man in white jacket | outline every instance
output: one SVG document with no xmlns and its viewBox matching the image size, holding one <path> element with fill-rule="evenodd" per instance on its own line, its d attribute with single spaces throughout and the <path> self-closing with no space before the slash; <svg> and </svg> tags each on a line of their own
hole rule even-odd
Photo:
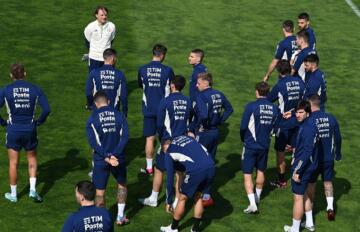
<svg viewBox="0 0 360 232">
<path fill-rule="evenodd" d="M 89 49 L 88 60 L 89 72 L 96 68 L 100 67 L 104 64 L 103 53 L 105 49 L 110 48 L 115 37 L 115 25 L 111 22 L 107 20 L 109 10 L 103 6 L 98 6 L 94 13 L 96 20 L 88 24 L 84 31 L 86 45 Z M 85 55 L 82 59 L 88 59 Z"/>
</svg>

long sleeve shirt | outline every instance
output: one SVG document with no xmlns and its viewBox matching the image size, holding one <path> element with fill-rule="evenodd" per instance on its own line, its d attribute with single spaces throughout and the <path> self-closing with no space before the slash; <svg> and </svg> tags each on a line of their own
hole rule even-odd
<svg viewBox="0 0 360 232">
<path fill-rule="evenodd" d="M 63 224 L 62 232 L 82 232 L 93 231 L 110 232 L 114 231 L 112 218 L 110 213 L 104 208 L 100 208 L 93 205 L 91 206 L 84 206 L 80 207 L 78 211 L 70 215 L 67 219 L 64 225 Z"/>
<path fill-rule="evenodd" d="M 217 90 L 211 88 L 207 88 L 198 94 L 195 105 L 194 109 L 195 113 L 195 117 L 192 123 L 190 130 L 194 132 L 200 128 L 206 129 L 216 129 L 220 125 L 224 123 L 229 117 L 232 114 L 233 110 L 231 103 L 227 99 L 223 93 Z"/>
<path fill-rule="evenodd" d="M 93 111 L 87 122 L 86 129 L 87 133 L 88 141 L 90 145 L 94 150 L 93 158 L 95 162 L 103 163 L 105 158 L 112 156 L 112 155 L 119 159 L 119 160 L 124 161 L 125 157 L 124 150 L 129 138 L 128 124 L 124 115 L 110 106 L 105 106 L 100 108 Z"/>
<path fill-rule="evenodd" d="M 166 188 L 167 198 L 167 204 L 172 204 L 174 192 L 173 187 L 174 183 L 175 167 L 179 168 L 187 174 L 193 174 L 210 168 L 214 168 L 215 166 L 214 162 L 204 147 L 194 139 L 188 136 L 180 136 L 173 139 L 165 155 L 165 163 L 167 175 L 167 184 Z"/>
<path fill-rule="evenodd" d="M 157 118 L 157 127 L 158 133 L 160 140 L 165 140 L 182 135 L 185 135 L 188 130 L 189 122 L 190 118 L 193 113 L 192 106 L 190 99 L 186 96 L 179 92 L 174 92 L 167 97 L 162 99 L 160 103 Z"/>
<path fill-rule="evenodd" d="M 107 22 L 103 25 L 102 25 L 96 20 L 87 25 L 84 31 L 84 35 L 86 39 L 89 43 L 89 58 L 94 59 L 92 60 L 104 61 L 103 56 L 103 54 L 104 50 L 111 47 L 111 44 L 115 37 L 116 31 L 115 25 L 111 22 Z"/>
<path fill-rule="evenodd" d="M 279 60 L 283 60 L 284 59 L 290 61 L 292 56 L 298 48 L 296 42 L 296 36 L 292 35 L 285 38 L 281 41 L 278 44 L 275 53 L 274 58 Z"/>
<path fill-rule="evenodd" d="M 316 41 L 315 34 L 312 28 L 311 27 L 307 27 L 309 28 L 305 29 L 306 32 L 308 32 L 309 38 L 309 47 L 313 49 L 314 51 L 316 48 Z"/>
<path fill-rule="evenodd" d="M 247 105 L 243 114 L 240 127 L 240 134 L 241 140 L 246 148 L 253 149 L 261 149 L 265 150 L 269 149 L 270 143 L 270 137 L 272 129 L 274 128 L 275 122 L 279 116 L 279 111 L 278 107 L 270 102 L 265 98 L 260 98 L 255 101 L 248 104 Z"/>
<path fill-rule="evenodd" d="M 307 47 L 303 49 L 295 56 L 295 61 L 293 67 L 293 68 L 302 80 L 305 81 L 305 68 L 303 63 L 306 57 L 311 54 L 317 54 L 316 50 L 313 49 L 309 47 Z"/>
<path fill-rule="evenodd" d="M 190 78 L 189 89 L 189 94 L 191 102 L 192 102 L 196 101 L 199 91 L 196 86 L 197 82 L 198 76 L 199 73 L 203 73 L 207 72 L 207 69 L 205 65 L 201 63 L 200 63 L 193 66 L 193 70 L 192 74 Z"/>
<path fill-rule="evenodd" d="M 50 107 L 47 99 L 45 95 L 41 89 L 34 85 L 24 80 L 17 80 L 12 83 L 4 87 L 0 92 L 0 107 L 6 105 L 8 114 L 8 118 L 6 122 L 0 115 L 0 122 L 3 126 L 7 125 L 7 132 L 29 132 L 35 130 L 37 125 L 41 125 L 45 122 L 47 117 L 50 113 Z M 42 111 L 39 117 L 35 120 L 35 108 L 37 104 L 41 107 Z"/>
<path fill-rule="evenodd" d="M 318 146 L 318 131 L 314 120 L 311 115 L 303 121 L 299 127 L 296 143 L 296 147 L 294 155 L 294 162 L 292 167 L 293 173 L 299 174 L 300 178 L 306 172 L 312 172 L 317 168 L 318 164 L 318 154 L 317 150 Z"/>
<path fill-rule="evenodd" d="M 313 72 L 306 72 L 305 81 L 305 87 L 304 98 L 306 99 L 310 97 L 315 94 L 319 95 L 321 101 L 320 105 L 321 109 L 323 109 L 326 101 L 327 100 L 326 89 L 326 85 L 325 74 L 319 69 L 317 69 Z"/>
<path fill-rule="evenodd" d="M 90 106 L 95 107 L 93 97 L 97 92 L 101 90 L 105 92 L 110 102 L 109 106 L 110 105 L 119 110 L 121 106 L 121 110 L 126 117 L 128 109 L 127 92 L 126 78 L 123 72 L 114 68 L 112 65 L 106 65 L 106 64 L 101 67 L 92 71 L 89 75 L 87 80 L 86 87 L 87 104 Z"/>
<path fill-rule="evenodd" d="M 341 144 L 342 140 L 338 123 L 334 116 L 319 110 L 319 111 L 312 112 L 312 116 L 315 120 L 316 125 L 318 130 L 319 138 L 319 147 L 318 145 L 319 161 L 324 162 L 335 160 L 341 160 L 342 157 L 341 152 Z"/>
<path fill-rule="evenodd" d="M 139 87 L 143 88 L 142 107 L 142 112 L 145 117 L 154 117 L 157 115 L 158 109 L 159 104 L 162 99 L 170 94 L 170 81 L 174 75 L 173 69 L 163 64 L 159 61 L 153 61 L 141 67 L 138 72 L 138 81 Z"/>
</svg>

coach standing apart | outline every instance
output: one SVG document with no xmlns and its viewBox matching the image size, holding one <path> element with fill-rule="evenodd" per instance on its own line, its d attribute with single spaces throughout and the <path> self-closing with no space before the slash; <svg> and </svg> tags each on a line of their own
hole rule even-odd
<svg viewBox="0 0 360 232">
<path fill-rule="evenodd" d="M 36 185 L 37 163 L 36 152 L 36 148 L 38 144 L 36 127 L 44 123 L 50 112 L 50 107 L 46 97 L 40 88 L 25 81 L 26 76 L 25 67 L 21 64 L 12 64 L 10 70 L 10 75 L 14 82 L 6 86 L 0 91 L 0 108 L 6 104 L 8 115 L 8 120 L 6 121 L 0 117 L 0 122 L 2 126 L 7 126 L 6 133 L 6 146 L 8 151 L 9 163 L 9 177 L 11 192 L 5 194 L 5 198 L 12 202 L 17 202 L 17 172 L 19 161 L 20 150 L 23 148 L 25 149 L 28 162 L 28 167 L 30 187 L 29 197 L 33 199 L 36 202 L 42 202 L 42 198 L 38 194 L 35 187 Z M 35 111 L 36 103 L 40 105 L 42 112 L 37 120 L 35 120 Z"/>
<path fill-rule="evenodd" d="M 105 49 L 110 48 L 115 37 L 115 25 L 111 22 L 107 21 L 108 12 L 109 12 L 107 8 L 103 6 L 98 6 L 95 11 L 96 20 L 88 24 L 84 31 L 86 45 L 89 49 L 89 55 L 88 53 L 89 61 L 89 72 L 96 68 L 100 67 L 104 64 L 103 53 Z"/>
</svg>

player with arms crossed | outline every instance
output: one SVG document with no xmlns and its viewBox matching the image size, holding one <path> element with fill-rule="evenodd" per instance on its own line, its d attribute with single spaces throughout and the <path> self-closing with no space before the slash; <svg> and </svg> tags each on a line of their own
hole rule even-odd
<svg viewBox="0 0 360 232">
<path fill-rule="evenodd" d="M 244 211 L 244 213 L 253 214 L 258 212 L 258 208 L 256 204 L 260 202 L 260 198 L 265 179 L 264 173 L 267 166 L 268 154 L 270 143 L 270 135 L 276 121 L 280 113 L 278 107 L 267 100 L 267 96 L 271 87 L 265 82 L 256 83 L 255 92 L 257 100 L 248 104 L 247 105 L 243 114 L 240 127 L 240 133 L 241 141 L 244 143 L 242 157 L 242 170 L 244 174 L 244 185 L 250 204 Z M 257 171 L 256 176 L 256 195 L 254 195 L 254 186 L 252 178 L 252 174 L 255 167 Z"/>
<path fill-rule="evenodd" d="M 140 170 L 152 176 L 153 172 L 153 162 L 154 146 L 156 131 L 157 130 L 156 126 L 158 109 L 160 101 L 170 93 L 170 81 L 173 77 L 174 73 L 172 68 L 162 64 L 165 58 L 168 49 L 162 44 L 155 44 L 152 51 L 153 57 L 151 62 L 141 67 L 138 72 L 138 85 L 143 89 L 142 106 L 142 110 L 144 118 L 143 121 L 143 136 L 146 137 L 145 149 L 146 161 L 146 168 Z"/>
<path fill-rule="evenodd" d="M 184 171 L 185 175 L 184 181 L 182 183 L 180 189 L 180 195 L 178 203 L 173 214 L 173 218 L 172 223 L 168 226 L 161 227 L 159 231 L 168 232 L 178 232 L 178 225 L 185 211 L 185 204 L 188 199 L 194 197 L 194 223 L 191 229 L 192 232 L 198 232 L 203 212 L 204 211 L 201 196 L 202 193 L 209 187 L 213 180 L 215 172 L 215 166 L 214 162 L 207 152 L 205 148 L 190 136 L 180 136 L 173 139 L 167 150 L 165 150 L 165 164 L 167 175 L 167 189 L 166 208 L 168 212 L 172 212 L 173 195 L 174 176 L 175 170 Z M 170 140 L 164 143 L 170 143 Z"/>
<path fill-rule="evenodd" d="M 63 226 L 62 232 L 84 232 L 88 231 L 109 232 L 113 232 L 114 230 L 110 212 L 103 208 L 96 207 L 94 202 L 96 193 L 96 187 L 92 182 L 88 181 L 81 181 L 76 184 L 75 189 L 75 196 L 77 201 L 81 206 L 77 212 L 70 215 Z"/>
<path fill-rule="evenodd" d="M 101 67 L 104 63 L 103 57 L 103 53 L 105 49 L 110 48 L 115 37 L 116 30 L 115 25 L 111 22 L 107 20 L 109 11 L 106 7 L 102 6 L 98 6 L 95 10 L 94 14 L 96 18 L 96 20 L 92 22 L 87 25 L 84 31 L 86 47 L 89 48 L 89 52 L 88 57 L 84 54 L 83 61 L 88 59 L 89 73 L 94 69 Z"/>
<path fill-rule="evenodd" d="M 6 145 L 8 153 L 9 163 L 9 177 L 11 192 L 5 194 L 5 198 L 12 202 L 17 202 L 17 174 L 19 162 L 19 157 L 21 149 L 25 149 L 28 162 L 28 168 L 30 187 L 29 197 L 33 199 L 36 202 L 42 202 L 42 199 L 36 191 L 37 159 L 37 154 L 36 149 L 38 144 L 37 133 L 37 127 L 43 124 L 50 112 L 50 107 L 46 97 L 41 89 L 25 80 L 26 76 L 25 67 L 21 64 L 16 63 L 11 65 L 10 73 L 13 83 L 6 86 L 0 91 L 0 107 L 6 105 L 8 114 L 8 120 L 6 121 L 0 117 L 0 122 L 2 126 L 6 126 Z M 35 116 L 35 108 L 38 103 L 42 110 L 40 115 L 36 121 Z"/>
<path fill-rule="evenodd" d="M 263 81 L 268 81 L 269 78 L 271 74 L 280 60 L 286 60 L 290 61 L 292 56 L 295 52 L 297 49 L 296 38 L 297 37 L 293 35 L 294 31 L 294 25 L 292 21 L 291 20 L 287 20 L 283 22 L 282 29 L 283 34 L 285 38 L 283 40 L 278 43 L 274 57 L 268 68 L 268 70 L 263 79 Z"/>
<path fill-rule="evenodd" d="M 288 60 L 280 60 L 277 65 L 276 68 L 279 73 L 280 78 L 277 83 L 272 89 L 268 96 L 268 100 L 272 102 L 278 101 L 278 105 L 281 113 L 283 114 L 287 112 L 291 114 L 296 107 L 299 101 L 303 98 L 304 84 L 302 80 L 297 76 L 290 76 L 291 68 L 290 64 Z M 298 123 L 294 114 L 289 118 L 281 117 L 275 131 L 275 141 L 276 159 L 278 171 L 278 180 L 270 182 L 271 185 L 280 188 L 284 188 L 287 186 L 287 182 L 285 178 L 286 167 L 285 156 L 287 148 L 294 148 L 295 146 L 298 124 Z"/>
<path fill-rule="evenodd" d="M 299 232 L 301 220 L 304 214 L 304 205 L 308 197 L 306 192 L 309 182 L 318 165 L 318 155 L 317 150 L 318 144 L 318 131 L 314 119 L 310 116 L 311 108 L 309 101 L 301 100 L 296 109 L 296 118 L 301 124 L 299 128 L 294 156 L 292 163 L 292 190 L 294 199 L 293 212 L 293 222 L 292 226 L 284 225 L 284 232 Z"/>
<path fill-rule="evenodd" d="M 125 204 L 127 196 L 126 173 L 127 175 L 124 150 L 129 138 L 127 121 L 124 115 L 112 107 L 108 105 L 108 99 L 106 95 L 103 91 L 98 91 L 94 97 L 96 108 L 92 113 L 87 122 L 86 128 L 88 140 L 91 147 L 94 151 L 93 156 L 94 167 L 92 179 L 96 187 L 96 206 L 105 207 L 105 191 L 110 173 L 114 176 L 118 184 L 118 192 L 117 196 L 118 206 L 118 212 L 116 222 L 116 224 L 121 225 L 129 223 L 129 219 L 124 214 Z"/>
<path fill-rule="evenodd" d="M 155 171 L 153 181 L 152 194 L 147 198 L 143 199 L 139 199 L 140 203 L 153 207 L 157 206 L 158 195 L 162 184 L 163 173 L 165 170 L 164 154 L 165 146 L 169 146 L 165 142 L 181 135 L 187 135 L 189 122 L 192 113 L 192 105 L 190 99 L 182 94 L 181 90 L 185 87 L 186 81 L 184 77 L 176 74 L 170 83 L 171 92 L 169 96 L 161 100 L 157 117 L 157 128 L 160 141 L 162 145 L 162 149 L 156 156 L 156 160 Z M 179 197 L 178 189 L 179 179 L 179 175 L 177 175 L 178 182 L 176 188 L 177 192 L 176 196 Z M 177 202 L 178 197 L 174 199 L 173 209 Z"/>
</svg>

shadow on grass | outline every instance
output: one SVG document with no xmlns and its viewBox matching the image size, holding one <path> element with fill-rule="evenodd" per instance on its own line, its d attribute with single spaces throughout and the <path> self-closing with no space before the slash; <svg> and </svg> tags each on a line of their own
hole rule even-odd
<svg viewBox="0 0 360 232">
<path fill-rule="evenodd" d="M 227 136 L 228 136 L 229 132 L 229 123 L 226 123 L 222 124 L 219 128 L 220 136 L 219 136 L 220 138 L 218 142 L 218 146 L 219 145 L 225 141 Z"/>
<path fill-rule="evenodd" d="M 234 153 L 230 153 L 226 158 L 227 162 L 216 168 L 216 173 L 214 182 L 211 189 L 212 195 L 215 201 L 214 205 L 210 207 L 205 209 L 202 220 L 201 229 L 202 231 L 211 224 L 212 220 L 216 219 L 220 219 L 225 217 L 229 215 L 233 212 L 233 207 L 230 201 L 222 196 L 219 192 L 219 189 L 223 186 L 227 184 L 230 180 L 234 178 L 237 171 L 239 171 L 240 160 L 241 158 L 240 154 Z M 180 230 L 192 225 L 193 223 L 192 219 L 190 219 L 183 223 L 182 223 L 178 230 Z M 186 214 L 192 208 L 187 208 Z"/>
<path fill-rule="evenodd" d="M 79 170 L 89 169 L 88 160 L 84 158 L 77 157 L 80 151 L 74 148 L 71 148 L 66 152 L 65 157 L 50 160 L 38 166 L 38 172 L 39 174 L 37 180 L 37 186 L 44 182 L 44 184 L 39 194 L 44 197 L 51 189 L 54 185 L 56 181 L 63 178 L 67 173 Z M 20 192 L 18 197 L 20 198 L 27 193 L 29 189 L 29 185 L 28 185 Z"/>
<path fill-rule="evenodd" d="M 144 157 L 144 161 L 145 159 L 144 149 L 145 147 L 145 138 L 141 137 L 136 137 L 138 138 L 129 138 L 129 140 L 127 144 L 125 149 L 126 159 L 127 166 L 129 166 L 133 159 L 137 158 L 136 157 L 140 156 Z"/>
</svg>

